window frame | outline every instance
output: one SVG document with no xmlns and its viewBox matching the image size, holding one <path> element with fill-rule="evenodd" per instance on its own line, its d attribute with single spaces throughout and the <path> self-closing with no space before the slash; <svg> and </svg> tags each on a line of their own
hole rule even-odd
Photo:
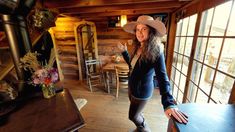
<svg viewBox="0 0 235 132">
<path fill-rule="evenodd" d="M 178 18 L 179 14 L 183 12 L 186 14 L 184 17 L 180 18 L 180 20 L 187 17 L 197 14 L 197 18 L 195 27 L 191 53 L 189 59 L 188 71 L 187 72 L 186 79 L 185 88 L 183 92 L 183 99 L 182 103 L 190 102 L 189 101 L 188 97 L 189 91 L 189 87 L 191 80 L 191 78 L 193 63 L 195 60 L 194 56 L 196 51 L 195 51 L 197 43 L 198 38 L 202 36 L 199 36 L 200 24 L 202 18 L 202 12 L 210 8 L 214 8 L 213 11 L 217 5 L 222 4 L 227 1 L 223 0 L 217 1 L 211 3 L 207 1 L 206 0 L 206 4 L 203 0 L 201 0 L 197 3 L 189 4 L 188 6 L 181 9 L 172 14 L 172 15 L 171 19 L 175 20 L 179 20 Z M 182 64 L 181 66 L 181 70 L 180 72 L 177 68 L 177 62 L 175 62 L 176 66 L 172 65 L 173 61 L 174 54 L 176 53 L 174 49 L 176 39 L 177 35 L 176 36 L 177 22 L 175 22 L 177 21 L 171 22 L 171 28 L 173 28 L 169 30 L 170 33 L 168 38 L 168 43 L 172 43 L 173 41 L 174 45 L 172 46 L 168 46 L 168 50 L 167 48 L 168 53 L 166 63 L 167 61 L 167 71 L 170 78 L 172 73 L 172 69 L 174 66 L 174 70 L 179 72 L 184 75 L 185 75 L 182 71 Z M 227 76 L 231 77 L 231 75 L 230 75 L 225 72 L 224 72 L 218 68 L 220 61 L 222 50 L 220 50 L 217 64 L 216 65 L 215 73 L 213 77 L 212 87 L 211 87 L 208 99 L 208 103 L 211 99 L 213 101 L 211 98 L 211 94 L 216 76 L 217 72 L 219 72 Z M 235 102 L 235 83 L 233 83 L 233 85 L 231 93 L 228 102 L 229 103 Z M 231 16 L 231 10 L 234 5 L 234 0 L 232 2 L 233 5 L 231 6 L 229 17 L 226 26 L 225 31 L 228 27 L 228 23 Z M 226 36 L 226 30 L 224 34 L 224 35 L 219 37 L 223 38 L 222 43 L 222 49 L 223 47 Z M 179 84 L 176 85 L 175 82 L 171 81 L 172 87 L 172 88 L 175 92 L 176 89 L 174 85 L 179 86 Z M 191 10 L 193 6 L 196 7 L 198 12 L 194 12 Z M 204 63 L 201 64 L 209 67 L 213 67 L 203 62 Z M 209 36 L 205 36 L 203 36 L 208 38 L 209 40 Z M 178 88 L 177 95 L 178 97 L 178 92 L 179 90 Z M 229 39 L 232 36 L 228 36 Z M 177 54 L 177 59 L 179 54 L 178 53 Z M 212 37 L 210 35 L 210 38 L 214 38 Z M 188 37 L 190 36 L 186 36 L 184 37 Z M 182 55 L 186 57 L 182 54 L 179 55 Z M 174 37 L 174 38 L 171 37 L 175 36 Z M 200 67 L 203 68 L 203 67 L 204 66 Z M 199 71 L 202 72 L 202 71 L 203 70 Z M 212 20 L 211 23 L 213 22 Z M 171 32 L 174 31 L 173 33 Z M 206 50 L 205 53 L 206 55 Z M 201 72 L 200 75 L 201 77 Z"/>
</svg>

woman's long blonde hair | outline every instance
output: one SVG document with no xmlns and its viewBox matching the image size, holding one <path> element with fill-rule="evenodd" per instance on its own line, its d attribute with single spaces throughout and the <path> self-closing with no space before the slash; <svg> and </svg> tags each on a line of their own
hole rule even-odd
<svg viewBox="0 0 235 132">
<path fill-rule="evenodd" d="M 157 60 L 160 55 L 161 52 L 163 52 L 163 44 L 161 42 L 161 38 L 156 34 L 158 34 L 155 29 L 147 25 L 148 26 L 150 30 L 149 31 L 149 37 L 146 43 L 146 44 L 143 45 L 142 52 L 140 58 L 141 61 L 147 61 L 145 60 L 153 62 Z M 138 49 L 141 46 L 139 41 L 137 40 L 136 35 L 133 42 L 134 46 L 134 48 L 131 56 L 133 57 L 136 53 Z"/>
</svg>

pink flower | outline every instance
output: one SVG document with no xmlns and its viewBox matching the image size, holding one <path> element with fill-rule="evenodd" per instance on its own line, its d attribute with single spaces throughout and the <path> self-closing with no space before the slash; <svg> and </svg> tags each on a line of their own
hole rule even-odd
<svg viewBox="0 0 235 132">
<path fill-rule="evenodd" d="M 40 82 L 39 78 L 34 78 L 33 81 L 34 84 L 40 84 Z"/>
<path fill-rule="evenodd" d="M 35 85 L 49 85 L 54 83 L 57 82 L 59 77 L 58 78 L 58 74 L 57 69 L 53 68 L 48 68 L 44 67 L 34 72 L 32 76 L 32 84 Z"/>
</svg>

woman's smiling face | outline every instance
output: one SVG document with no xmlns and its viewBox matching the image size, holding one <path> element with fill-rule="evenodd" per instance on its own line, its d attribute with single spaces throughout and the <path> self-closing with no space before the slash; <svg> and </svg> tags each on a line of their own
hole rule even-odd
<svg viewBox="0 0 235 132">
<path fill-rule="evenodd" d="M 150 30 L 148 26 L 143 24 L 138 24 L 136 27 L 136 32 L 135 30 L 136 37 L 140 43 L 142 43 L 146 41 L 149 37 L 149 30 Z"/>
</svg>

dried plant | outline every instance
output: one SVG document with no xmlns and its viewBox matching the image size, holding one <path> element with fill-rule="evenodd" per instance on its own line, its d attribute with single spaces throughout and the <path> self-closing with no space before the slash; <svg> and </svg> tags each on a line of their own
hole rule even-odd
<svg viewBox="0 0 235 132">
<path fill-rule="evenodd" d="M 32 53 L 33 52 L 29 52 L 22 58 L 20 58 L 20 61 L 19 66 L 25 70 L 28 70 L 32 73 L 36 71 L 42 67 L 38 61 L 37 58 L 38 54 L 39 56 L 40 54 L 36 52 Z"/>
<path fill-rule="evenodd" d="M 53 48 L 52 47 L 50 57 L 47 67 L 49 68 L 53 67 L 53 65 L 56 59 L 55 57 L 55 53 Z"/>
<path fill-rule="evenodd" d="M 33 52 L 28 52 L 24 57 L 20 59 L 20 67 L 21 67 L 25 70 L 29 70 L 32 74 L 30 84 L 35 85 L 49 85 L 53 84 L 58 81 L 58 72 L 56 68 L 53 68 L 53 64 L 55 59 L 54 52 L 51 53 L 50 59 L 48 64 L 44 65 L 40 64 L 40 62 L 38 62 L 37 57 L 39 54 L 37 52 L 31 53 Z"/>
</svg>

